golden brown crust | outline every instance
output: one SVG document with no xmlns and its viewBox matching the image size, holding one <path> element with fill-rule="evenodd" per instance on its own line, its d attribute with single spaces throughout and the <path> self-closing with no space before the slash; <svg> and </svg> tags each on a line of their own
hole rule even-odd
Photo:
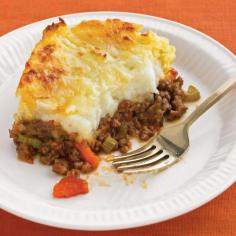
<svg viewBox="0 0 236 236">
<path fill-rule="evenodd" d="M 55 81 L 59 79 L 61 74 L 65 73 L 63 72 L 65 71 L 61 68 L 58 68 L 54 67 L 50 73 L 46 74 L 46 72 L 42 70 L 36 71 L 34 69 L 30 69 L 28 72 L 23 74 L 19 85 L 19 88 L 24 86 L 25 85 L 30 83 L 35 80 L 36 80 L 46 87 L 53 83 Z"/>
<path fill-rule="evenodd" d="M 59 29 L 58 28 L 65 26 L 66 26 L 66 25 L 65 21 L 61 18 L 59 18 L 59 22 L 58 23 L 54 23 L 54 22 L 50 25 L 47 26 L 43 32 L 43 37 L 47 37 L 46 36 L 55 32 Z"/>
<path fill-rule="evenodd" d="M 103 22 L 98 20 L 82 21 L 78 26 L 82 28 L 95 28 L 99 29 L 103 27 L 104 31 L 111 33 L 109 34 L 118 34 L 122 32 L 133 32 L 140 28 L 138 25 L 127 22 L 122 21 L 119 19 L 107 19 L 107 20 Z"/>
<path fill-rule="evenodd" d="M 63 19 L 59 18 L 60 21 L 47 26 L 43 32 L 43 38 L 37 45 L 32 53 L 30 58 L 26 64 L 18 89 L 18 90 L 27 84 L 31 83 L 33 81 L 41 82 L 42 86 L 50 88 L 54 82 L 60 78 L 61 74 L 65 74 L 65 70 L 63 68 L 53 55 L 54 51 L 58 49 L 57 37 L 64 34 L 67 38 L 69 29 Z M 109 19 L 105 21 L 92 20 L 88 21 L 83 21 L 78 25 L 72 28 L 72 32 L 85 42 L 94 41 L 95 46 L 97 38 L 103 39 L 103 43 L 107 41 L 111 44 L 116 44 L 120 47 L 129 47 L 135 39 L 136 35 L 141 28 L 139 25 L 121 21 L 118 19 Z M 102 60 L 106 60 L 107 54 L 101 49 L 102 45 L 97 44 L 94 49 L 90 49 L 90 53 L 98 57 Z M 78 51 L 78 56 L 84 56 L 83 52 Z M 46 68 L 48 64 L 50 68 Z"/>
<path fill-rule="evenodd" d="M 107 42 L 107 44 L 111 44 L 109 43 L 115 44 L 120 48 L 126 48 L 132 46 L 134 41 L 137 40 L 140 35 L 139 31 L 143 27 L 137 24 L 126 22 L 124 22 L 118 19 L 108 19 L 105 21 L 97 21 L 99 20 L 84 21 L 82 22 L 78 25 L 71 29 L 77 36 L 84 40 L 88 42 L 92 42 L 96 44 L 96 38 L 102 38 L 104 42 Z"/>
<path fill-rule="evenodd" d="M 151 61 L 161 63 L 164 70 L 168 70 L 171 63 L 174 57 L 174 48 L 168 44 L 168 40 L 162 38 L 151 32 L 144 34 L 141 33 L 142 26 L 137 24 L 125 22 L 118 19 L 108 19 L 104 21 L 95 20 L 83 21 L 79 24 L 71 28 L 67 26 L 62 18 L 58 23 L 54 23 L 46 27 L 43 33 L 42 39 L 38 42 L 25 66 L 17 91 L 17 95 L 20 99 L 19 109 L 16 117 L 31 119 L 36 117 L 40 118 L 45 115 L 69 115 L 87 114 L 87 108 L 86 101 L 91 108 L 99 98 L 93 98 L 99 89 L 104 90 L 104 94 L 108 90 L 114 91 L 120 86 L 124 89 L 133 76 L 133 68 L 142 71 L 143 64 L 135 62 L 151 60 Z M 80 107 L 76 106 L 80 103 Z"/>
<path fill-rule="evenodd" d="M 39 53 L 39 60 L 43 63 L 52 59 L 52 54 L 55 49 L 55 45 L 49 44 L 44 47 L 43 48 Z"/>
<path fill-rule="evenodd" d="M 42 84 L 42 86 L 47 87 L 48 90 L 55 80 L 59 79 L 61 74 L 65 72 L 63 68 L 59 63 L 58 66 L 52 53 L 56 50 L 57 46 L 50 38 L 56 34 L 58 30 L 66 26 L 65 22 L 60 17 L 60 21 L 57 23 L 53 23 L 47 27 L 43 32 L 43 36 L 40 42 L 37 44 L 25 66 L 17 91 L 17 95 L 21 89 L 26 85 L 35 81 L 36 81 Z M 50 68 L 47 68 L 47 65 L 49 65 L 51 64 Z"/>
</svg>

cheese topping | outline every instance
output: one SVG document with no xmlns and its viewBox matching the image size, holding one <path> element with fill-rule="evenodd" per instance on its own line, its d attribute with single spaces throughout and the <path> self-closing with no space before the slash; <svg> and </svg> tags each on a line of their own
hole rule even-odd
<svg viewBox="0 0 236 236">
<path fill-rule="evenodd" d="M 71 28 L 67 26 L 63 20 L 58 23 L 50 25 L 44 30 L 42 39 L 35 47 L 26 65 L 17 90 L 17 95 L 19 98 L 19 107 L 16 115 L 16 119 L 41 119 L 45 121 L 52 120 L 58 121 L 64 128 L 67 132 L 77 132 L 80 139 L 92 140 L 96 129 L 101 118 L 107 114 L 113 115 L 116 110 L 118 105 L 122 100 L 126 99 L 134 101 L 142 101 L 150 97 L 152 93 L 157 93 L 157 88 L 158 82 L 170 68 L 175 56 L 175 48 L 169 44 L 168 39 L 158 36 L 153 32 L 141 33 L 142 26 L 136 24 L 124 22 L 117 19 L 109 19 L 105 21 L 92 20 L 83 22 Z"/>
</svg>

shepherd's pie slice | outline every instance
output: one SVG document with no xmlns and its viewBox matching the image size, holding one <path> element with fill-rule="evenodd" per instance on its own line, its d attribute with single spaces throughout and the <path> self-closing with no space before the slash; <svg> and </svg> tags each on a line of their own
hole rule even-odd
<svg viewBox="0 0 236 236">
<path fill-rule="evenodd" d="M 175 57 L 175 48 L 169 44 L 168 39 L 159 36 L 151 31 L 143 33 L 141 25 L 126 22 L 116 19 L 108 19 L 104 21 L 95 20 L 83 21 L 79 24 L 71 28 L 62 20 L 58 23 L 50 25 L 44 30 L 42 38 L 37 44 L 33 50 L 31 56 L 27 62 L 16 93 L 19 100 L 19 106 L 15 117 L 16 121 L 37 119 L 45 121 L 53 120 L 61 124 L 64 129 L 68 132 L 76 132 L 78 135 L 78 139 L 92 140 L 101 118 L 108 114 L 112 115 L 116 110 L 119 102 L 125 99 L 133 101 L 141 101 L 157 93 L 157 86 L 160 79 L 164 77 Z"/>
</svg>

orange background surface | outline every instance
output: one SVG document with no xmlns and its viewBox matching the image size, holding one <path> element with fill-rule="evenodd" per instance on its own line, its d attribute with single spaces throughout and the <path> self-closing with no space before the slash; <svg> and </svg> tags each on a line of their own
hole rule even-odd
<svg viewBox="0 0 236 236">
<path fill-rule="evenodd" d="M 236 53 L 236 0 L 206 0 L 193 1 L 191 0 L 128 0 L 37 0 L 0 0 L 0 35 L 1 35 L 21 26 L 43 19 L 54 16 L 72 13 L 90 11 L 124 11 L 148 14 L 166 18 L 191 26 L 209 35 L 219 41 L 233 52 Z M 24 220 L 0 210 L 0 236 L 11 235 L 22 235 L 26 236 L 30 235 L 51 236 L 55 235 L 60 236 L 66 236 L 79 235 L 83 236 L 98 235 L 120 236 L 131 235 L 141 235 L 180 236 L 216 236 L 220 235 L 227 236 L 236 236 L 236 183 L 229 189 L 214 200 L 198 209 L 177 218 L 158 224 L 132 229 L 116 231 L 100 232 L 92 232 L 65 230 L 42 225 Z"/>
</svg>

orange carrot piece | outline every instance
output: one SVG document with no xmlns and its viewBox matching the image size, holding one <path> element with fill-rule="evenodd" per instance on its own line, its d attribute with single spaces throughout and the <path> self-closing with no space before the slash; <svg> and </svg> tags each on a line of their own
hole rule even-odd
<svg viewBox="0 0 236 236">
<path fill-rule="evenodd" d="M 84 159 L 85 160 L 92 165 L 93 169 L 95 170 L 98 166 L 100 162 L 100 161 L 99 157 L 95 155 L 87 143 L 83 141 L 84 142 L 77 142 L 75 145 L 76 149 L 77 148 Z"/>
<path fill-rule="evenodd" d="M 53 196 L 56 198 L 67 198 L 81 194 L 83 194 L 88 193 L 89 189 L 88 188 L 88 184 L 85 180 L 78 178 L 77 178 L 74 176 L 68 176 L 63 178 L 56 184 L 55 185 L 53 189 Z"/>
</svg>

